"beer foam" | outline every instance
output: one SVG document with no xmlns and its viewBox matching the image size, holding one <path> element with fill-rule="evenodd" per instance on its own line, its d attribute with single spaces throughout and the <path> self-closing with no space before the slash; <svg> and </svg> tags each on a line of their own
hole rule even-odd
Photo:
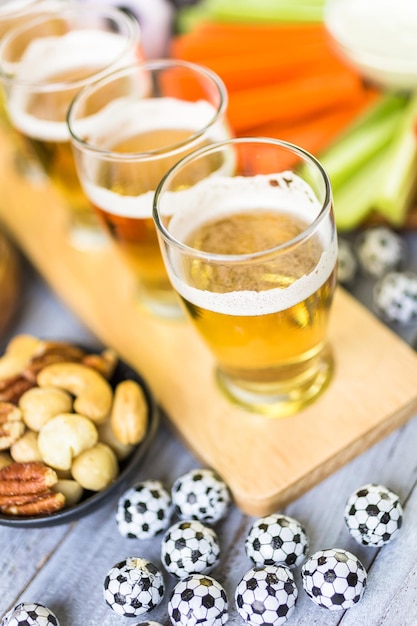
<svg viewBox="0 0 417 626">
<path fill-rule="evenodd" d="M 303 180 L 290 171 L 267 175 L 226 177 L 217 175 L 207 177 L 191 188 L 167 195 L 161 199 L 160 204 L 161 211 L 165 215 L 172 214 L 169 230 L 172 236 L 181 241 L 185 241 L 191 233 L 209 220 L 212 221 L 233 213 L 252 211 L 255 207 L 278 212 L 286 212 L 300 219 L 308 224 L 312 223 L 320 213 L 321 206 L 310 186 Z"/>
<path fill-rule="evenodd" d="M 82 121 L 82 134 L 88 131 L 90 146 L 100 142 L 101 137 L 110 135 L 117 136 L 118 142 L 140 133 L 155 129 L 188 129 L 196 132 L 209 124 L 215 115 L 215 107 L 206 101 L 189 102 L 173 98 L 146 98 L 135 101 L 123 98 L 113 101 L 97 114 Z M 86 192 L 93 204 L 110 213 L 121 216 L 133 218 L 151 218 L 154 190 L 136 196 L 122 195 L 94 184 L 90 180 L 96 178 L 95 174 L 101 167 L 100 157 L 95 153 L 84 152 L 82 156 L 84 168 L 88 173 L 83 182 Z M 220 119 L 208 131 L 204 137 L 214 142 L 228 137 L 228 130 Z M 184 153 L 185 146 L 181 145 L 175 150 L 169 150 L 169 154 Z M 161 150 L 152 158 L 159 159 L 164 155 Z M 201 137 L 194 139 L 195 143 L 201 142 Z M 186 147 L 187 151 L 194 144 L 190 143 Z M 231 167 L 228 163 L 225 170 L 230 171 Z"/>
<path fill-rule="evenodd" d="M 145 94 L 137 93 L 134 98 L 118 98 L 112 101 L 98 113 L 85 119 L 76 122 L 77 134 L 83 136 L 88 136 L 88 143 L 93 146 L 102 144 L 103 140 L 109 137 L 109 132 L 120 142 L 133 136 L 157 129 L 184 129 L 197 132 L 210 125 L 216 114 L 216 108 L 210 103 L 203 100 L 192 102 L 170 97 L 152 98 L 140 97 Z M 214 124 L 209 133 L 212 140 L 218 140 L 226 138 L 226 132 L 223 124 Z M 182 152 L 183 147 L 177 149 Z M 112 146 L 107 146 L 110 150 Z"/>
<path fill-rule="evenodd" d="M 85 67 L 94 72 L 95 67 L 98 71 L 113 64 L 114 68 L 119 67 L 117 61 L 123 56 L 123 52 L 127 50 L 127 38 L 119 34 L 89 29 L 70 32 L 60 37 L 48 37 L 36 39 L 29 44 L 23 55 L 19 65 L 15 67 L 15 84 L 11 85 L 8 105 L 9 113 L 15 127 L 28 136 L 47 141 L 66 141 L 69 137 L 69 133 L 66 120 L 57 121 L 45 120 L 30 114 L 27 110 L 30 100 L 30 93 L 36 93 L 35 83 L 53 79 L 60 74 Z M 26 85 L 19 85 L 20 81 L 27 81 Z M 124 63 L 130 59 L 125 56 Z"/>
<path fill-rule="evenodd" d="M 205 223 L 233 213 L 240 213 L 258 208 L 290 214 L 310 223 L 320 214 L 321 206 L 310 187 L 300 178 L 290 171 L 277 174 L 264 176 L 226 178 L 206 179 L 194 187 L 183 192 L 173 193 L 166 197 L 167 202 L 176 204 L 172 207 L 173 217 L 169 225 L 169 231 L 173 237 L 185 242 L 189 235 Z M 323 285 L 334 269 L 337 259 L 337 243 L 328 223 L 317 228 L 317 234 L 321 240 L 323 252 L 313 271 L 297 280 L 285 289 L 279 288 L 262 291 L 237 291 L 226 293 L 216 293 L 200 290 L 190 286 L 181 279 L 181 268 L 180 261 L 178 270 L 168 266 L 169 274 L 175 288 L 181 296 L 195 305 L 216 312 L 231 315 L 245 315 L 249 316 L 269 314 L 283 310 L 295 305 L 311 295 Z"/>
<path fill-rule="evenodd" d="M 235 291 L 227 293 L 216 293 L 197 289 L 188 285 L 175 275 L 170 267 L 168 271 L 174 288 L 184 299 L 201 308 L 226 315 L 239 316 L 256 316 L 276 313 L 294 306 L 310 296 L 322 286 L 334 269 L 337 258 L 336 243 L 332 248 L 324 251 L 315 269 L 309 274 L 304 276 L 284 289 L 274 289 L 262 291 Z"/>
<path fill-rule="evenodd" d="M 92 184 L 87 180 L 82 181 L 86 194 L 92 203 L 104 211 L 122 217 L 137 218 L 151 218 L 154 194 L 154 191 L 149 191 L 137 196 L 133 196 L 121 195 L 116 192 Z"/>
<path fill-rule="evenodd" d="M 35 39 L 29 43 L 22 56 L 16 74 L 16 79 L 32 82 L 43 81 L 60 74 L 77 68 L 92 67 L 103 68 L 113 63 L 123 54 L 127 44 L 127 38 L 119 34 L 93 29 L 71 31 L 61 36 L 54 36 Z"/>
</svg>

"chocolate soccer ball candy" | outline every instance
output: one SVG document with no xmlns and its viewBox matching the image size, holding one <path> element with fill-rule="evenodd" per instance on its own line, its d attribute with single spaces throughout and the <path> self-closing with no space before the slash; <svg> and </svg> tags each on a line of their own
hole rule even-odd
<svg viewBox="0 0 417 626">
<path fill-rule="evenodd" d="M 22 602 L 17 605 L 6 614 L 0 622 L 0 626 L 59 626 L 59 622 L 55 614 L 50 609 L 43 605 L 36 603 Z"/>
<path fill-rule="evenodd" d="M 247 555 L 255 564 L 282 564 L 292 568 L 298 566 L 303 562 L 308 549 L 308 537 L 302 525 L 296 520 L 288 516 L 279 514 L 272 514 L 255 521 L 250 529 L 245 542 L 245 547 Z"/>
<path fill-rule="evenodd" d="M 371 484 L 366 484 L 353 493 L 346 502 L 344 514 L 344 518 L 348 529 L 353 538 L 360 544 L 375 547 L 380 547 L 389 542 L 395 537 L 402 526 L 403 510 L 398 496 L 383 485 Z"/>
<path fill-rule="evenodd" d="M 328 549 L 318 551 L 307 559 L 301 570 L 303 586 L 307 594 L 313 602 L 319 606 L 332 610 L 343 610 L 351 608 L 361 599 L 366 586 L 367 574 L 365 568 L 356 556 L 344 549 Z"/>
<path fill-rule="evenodd" d="M 148 480 L 136 484 L 125 492 L 119 499 L 116 515 L 116 520 L 119 532 L 123 536 L 131 538 L 144 539 L 152 538 L 164 531 L 169 525 L 172 513 L 172 503 L 170 494 L 163 484 L 159 481 L 155 480 Z"/>
<path fill-rule="evenodd" d="M 402 238 L 394 231 L 384 226 L 378 226 L 363 231 L 358 237 L 355 244 L 357 256 L 362 270 L 367 274 L 375 278 L 379 278 L 390 271 L 400 269 L 404 263 L 407 255 L 406 245 Z"/>
<path fill-rule="evenodd" d="M 129 617 L 138 616 L 156 607 L 163 598 L 165 589 L 162 575 L 159 569 L 152 563 L 145 559 L 137 557 L 130 557 L 112 566 L 104 581 L 104 600 L 113 611 L 122 616 Z"/>
<path fill-rule="evenodd" d="M 373 303 L 376 313 L 384 320 L 389 323 L 409 324 L 417 321 L 417 273 L 411 272 L 390 272 L 374 284 L 373 295 Z"/>
<path fill-rule="evenodd" d="M 287 567 L 271 565 L 254 566 L 243 576 L 236 589 L 235 600 L 237 610 L 242 619 L 251 626 L 266 624 L 273 626 L 279 626 L 287 621 L 294 610 L 298 592 L 292 573 Z"/>
<path fill-rule="evenodd" d="M 188 521 L 181 521 L 171 526 L 163 538 L 161 550 L 161 560 L 168 572 L 179 578 L 183 578 L 189 574 L 196 573 L 208 573 L 219 563 L 220 547 L 218 537 L 212 528 L 204 525 L 197 520 L 192 520 Z"/>
<path fill-rule="evenodd" d="M 231 500 L 229 489 L 222 479 L 212 469 L 197 469 L 189 472 L 180 477 L 174 482 L 171 493 L 175 512 L 181 519 L 196 519 L 206 524 L 213 525 L 225 516 Z"/>
<path fill-rule="evenodd" d="M 200 574 L 191 574 L 178 582 L 171 595 L 168 605 L 168 611 L 171 621 L 174 626 L 222 626 L 228 622 L 228 602 L 225 590 L 217 581 L 209 576 Z"/>
</svg>

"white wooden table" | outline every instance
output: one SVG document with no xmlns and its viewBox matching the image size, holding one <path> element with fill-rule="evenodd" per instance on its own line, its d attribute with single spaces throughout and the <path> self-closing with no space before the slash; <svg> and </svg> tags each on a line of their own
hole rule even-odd
<svg viewBox="0 0 417 626">
<path fill-rule="evenodd" d="M 358 605 L 346 612 L 330 612 L 315 606 L 302 590 L 299 571 L 295 573 L 299 591 L 296 609 L 287 623 L 291 626 L 327 626 L 339 624 L 346 626 L 413 626 L 417 624 L 417 494 L 415 487 L 417 468 L 417 421 L 414 417 L 403 427 L 344 467 L 282 511 L 303 523 L 310 537 L 310 553 L 322 548 L 339 547 L 355 552 L 368 570 L 368 585 L 364 597 Z M 104 603 L 102 591 L 104 577 L 112 565 L 128 556 L 142 556 L 160 565 L 160 539 L 144 541 L 123 538 L 118 532 L 115 520 L 116 496 L 99 510 L 73 523 L 42 529 L 14 529 L 0 526 L 0 616 L 20 601 L 33 601 L 45 604 L 55 612 L 62 626 L 121 626 L 151 619 L 168 626 L 167 599 L 176 581 L 164 573 L 167 589 L 165 599 L 159 607 L 141 619 L 134 620 L 118 616 Z M 350 538 L 343 521 L 343 510 L 346 499 L 356 488 L 368 482 L 383 483 L 399 494 L 405 509 L 403 528 L 394 541 L 381 549 L 363 548 Z M 93 334 L 61 304 L 29 266 L 19 315 L 9 332 L 10 336 L 22 332 L 58 338 L 64 337 L 78 342 L 99 345 Z M 216 526 L 222 549 L 221 563 L 211 574 L 224 585 L 229 597 L 230 611 L 229 624 L 243 624 L 234 608 L 234 590 L 241 577 L 252 566 L 244 551 L 244 539 L 253 520 L 232 506 L 228 518 Z M 136 477 L 137 481 L 152 478 L 161 479 L 169 486 L 180 474 L 200 465 L 179 441 L 166 424 L 162 423 L 151 450 Z M 365 284 L 358 293 L 364 302 L 370 297 Z M 411 342 L 414 330 L 410 328 L 407 340 Z"/>
</svg>

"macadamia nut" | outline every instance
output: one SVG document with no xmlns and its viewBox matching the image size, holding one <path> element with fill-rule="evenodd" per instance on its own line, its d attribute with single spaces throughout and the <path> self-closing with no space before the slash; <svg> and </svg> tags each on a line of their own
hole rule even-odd
<svg viewBox="0 0 417 626">
<path fill-rule="evenodd" d="M 43 458 L 39 450 L 37 439 L 38 439 L 37 433 L 30 430 L 27 430 L 10 448 L 10 452 L 12 459 L 16 462 L 23 462 L 21 463 L 36 461 L 43 461 Z"/>
<path fill-rule="evenodd" d="M 63 494 L 65 498 L 65 504 L 68 508 L 68 506 L 72 506 L 78 503 L 81 499 L 83 495 L 84 491 L 81 485 L 77 481 L 70 479 L 59 479 L 57 483 L 52 487 L 52 491 Z"/>
<path fill-rule="evenodd" d="M 42 428 L 39 433 L 38 440 L 38 446 L 44 462 L 54 468 L 63 470 L 70 469 L 74 458 L 82 452 L 95 445 L 98 439 L 98 434 L 97 429 L 92 421 L 83 415 L 72 413 L 67 413 L 56 416 L 47 422 Z"/>
<path fill-rule="evenodd" d="M 66 391 L 52 387 L 33 387 L 24 393 L 19 400 L 19 406 L 23 414 L 23 420 L 28 428 L 34 431 L 39 431 L 47 421 L 59 414 L 72 412 L 72 396 Z"/>
<path fill-rule="evenodd" d="M 109 446 L 99 441 L 96 445 L 78 455 L 74 460 L 71 469 L 73 477 L 80 485 L 86 489 L 94 491 L 101 491 L 110 485 L 117 476 L 119 472 L 118 462 L 115 454 Z"/>
</svg>

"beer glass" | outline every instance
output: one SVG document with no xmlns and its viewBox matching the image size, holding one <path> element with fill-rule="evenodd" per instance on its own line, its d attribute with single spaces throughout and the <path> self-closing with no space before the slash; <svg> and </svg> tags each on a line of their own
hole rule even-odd
<svg viewBox="0 0 417 626">
<path fill-rule="evenodd" d="M 21 172 L 25 177 L 37 184 L 44 181 L 45 177 L 43 172 L 40 167 L 39 163 L 27 144 L 15 133 L 8 117 L 5 106 L 2 90 L 0 88 L 0 133 L 2 134 L 1 143 L 4 144 L 3 138 L 6 139 L 10 138 L 16 147 L 19 142 L 19 150 L 14 150 L 12 154 L 8 154 L 17 171 Z M 0 5 L 0 42 L 9 30 L 38 15 L 62 5 L 63 0 L 4 0 Z"/>
<path fill-rule="evenodd" d="M 80 180 L 87 195 L 95 208 L 118 250 L 134 274 L 137 285 L 137 301 L 143 309 L 158 317 L 176 318 L 182 313 L 164 267 L 152 218 L 152 203 L 154 191 L 163 174 L 178 160 L 192 149 L 230 136 L 225 121 L 226 93 L 222 81 L 209 70 L 191 63 L 166 59 L 160 59 L 130 66 L 117 71 L 86 87 L 75 98 L 68 113 L 68 123 Z"/>
<path fill-rule="evenodd" d="M 13 127 L 31 147 L 51 182 L 61 195 L 69 212 L 69 234 L 71 243 L 80 249 L 104 242 L 104 233 L 79 183 L 75 167 L 66 119 L 69 104 L 77 92 L 84 86 L 118 67 L 133 61 L 140 53 L 139 26 L 136 20 L 117 8 L 96 5 L 63 2 L 59 9 L 47 12 L 8 31 L 0 45 L 0 75 L 4 89 L 7 111 Z"/>
<path fill-rule="evenodd" d="M 190 320 L 214 355 L 217 365 L 216 376 L 221 389 L 232 401 L 247 409 L 272 418 L 293 414 L 314 400 L 328 385 L 333 371 L 333 360 L 326 336 L 336 278 L 337 238 L 333 214 L 331 188 L 328 176 L 318 161 L 302 149 L 279 140 L 264 138 L 236 138 L 195 151 L 181 160 L 163 177 L 155 192 L 153 214 L 166 267 L 173 285 L 179 295 Z M 235 164 L 233 170 L 210 173 L 212 159 Z"/>
</svg>

